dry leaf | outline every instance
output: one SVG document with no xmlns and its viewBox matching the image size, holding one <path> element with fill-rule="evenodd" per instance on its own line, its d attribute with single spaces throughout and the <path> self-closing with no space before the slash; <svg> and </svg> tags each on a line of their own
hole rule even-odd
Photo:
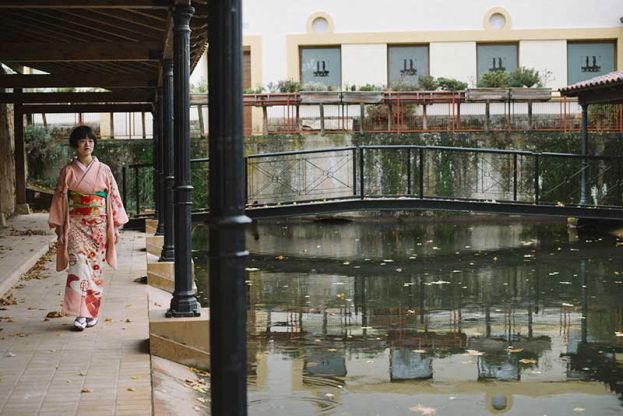
<svg viewBox="0 0 623 416">
<path fill-rule="evenodd" d="M 521 348 L 515 348 L 511 346 L 510 346 L 506 348 L 506 351 L 510 353 L 518 353 L 523 351 L 525 349 Z"/>
<path fill-rule="evenodd" d="M 284 260 L 285 257 L 282 255 L 278 255 L 280 256 L 276 256 L 275 259 L 278 260 Z"/>
<path fill-rule="evenodd" d="M 91 393 L 95 391 L 91 388 L 82 388 L 81 391 L 81 393 Z"/>
<path fill-rule="evenodd" d="M 536 364 L 537 362 L 536 360 L 532 359 L 526 359 L 524 358 L 519 360 L 519 363 L 524 364 Z"/>
<path fill-rule="evenodd" d="M 466 352 L 469 355 L 476 356 L 480 356 L 484 355 L 484 353 L 476 350 L 467 349 Z"/>
<path fill-rule="evenodd" d="M 418 403 L 417 405 L 409 408 L 410 411 L 419 413 L 423 416 L 435 416 L 436 414 L 436 409 L 435 409 L 431 407 L 422 406 L 424 405 Z"/>
<path fill-rule="evenodd" d="M 136 388 L 132 387 L 128 387 L 130 388 L 127 388 L 127 391 L 133 392 L 136 391 Z"/>
<path fill-rule="evenodd" d="M 62 312 L 56 311 L 52 311 L 47 313 L 46 318 L 60 318 L 65 316 Z"/>
</svg>

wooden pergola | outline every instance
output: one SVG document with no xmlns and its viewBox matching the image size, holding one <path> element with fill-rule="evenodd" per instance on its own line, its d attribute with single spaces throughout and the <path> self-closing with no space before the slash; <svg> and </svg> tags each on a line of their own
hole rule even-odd
<svg viewBox="0 0 623 416">
<path fill-rule="evenodd" d="M 0 103 L 12 103 L 14 107 L 16 205 L 26 205 L 24 157 L 24 115 L 29 113 L 132 112 L 152 112 L 154 116 L 154 176 L 158 225 L 158 233 L 165 237 L 160 261 L 175 261 L 175 288 L 167 316 L 172 318 L 197 316 L 202 312 L 193 287 L 191 231 L 190 108 L 190 70 L 196 65 L 210 40 L 208 67 L 210 113 L 209 141 L 210 157 L 210 336 L 212 415 L 246 415 L 246 288 L 244 227 L 251 221 L 245 215 L 244 187 L 242 75 L 242 0 L 0 0 L 0 62 L 17 73 L 0 73 Z M 62 88 L 91 87 L 99 90 L 87 92 L 30 92 L 31 88 Z M 23 67 L 34 68 L 46 74 L 25 74 Z"/>
<path fill-rule="evenodd" d="M 1 0 L 0 8 L 0 62 L 14 70 L 17 74 L 0 74 L 0 89 L 9 88 L 14 92 L 0 92 L 0 103 L 14 103 L 16 179 L 16 205 L 26 204 L 24 161 L 23 114 L 42 113 L 75 113 L 154 112 L 157 95 L 157 89 L 162 87 L 162 60 L 173 58 L 173 34 L 172 3 L 168 1 L 148 0 L 89 1 L 85 0 L 19 0 L 13 1 Z M 207 2 L 194 0 L 191 4 L 197 9 L 191 21 L 191 68 L 198 62 L 207 44 Z M 99 92 L 23 92 L 34 88 L 95 88 Z M 33 68 L 48 74 L 23 74 L 23 67 Z"/>
<path fill-rule="evenodd" d="M 581 154 L 588 157 L 588 145 L 589 141 L 588 134 L 588 106 L 592 104 L 623 104 L 623 71 L 613 71 L 613 72 L 576 83 L 560 89 L 561 96 L 576 97 L 582 109 L 581 134 Z M 582 162 L 581 189 L 581 193 L 580 204 L 586 204 L 588 195 L 588 159 L 584 158 Z"/>
</svg>

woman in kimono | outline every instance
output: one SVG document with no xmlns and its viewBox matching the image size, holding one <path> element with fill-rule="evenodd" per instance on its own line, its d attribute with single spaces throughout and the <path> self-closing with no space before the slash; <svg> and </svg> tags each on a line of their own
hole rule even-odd
<svg viewBox="0 0 623 416">
<path fill-rule="evenodd" d="M 58 239 L 56 265 L 57 272 L 67 269 L 67 275 L 62 312 L 67 315 L 76 316 L 73 326 L 80 331 L 97 324 L 102 295 L 103 283 L 101 276 L 103 263 L 107 262 L 112 268 L 116 270 L 116 256 L 115 245 L 119 236 L 119 230 L 128 220 L 110 167 L 98 161 L 92 153 L 97 141 L 92 129 L 87 126 L 78 126 L 70 133 L 69 144 L 76 149 L 76 158 L 61 169 L 50 209 L 49 222 L 50 227 L 55 229 Z"/>
</svg>

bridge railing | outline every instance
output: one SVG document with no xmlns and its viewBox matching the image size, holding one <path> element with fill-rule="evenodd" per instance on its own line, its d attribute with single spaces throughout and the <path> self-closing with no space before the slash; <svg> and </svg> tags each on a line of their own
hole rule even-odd
<svg viewBox="0 0 623 416">
<path fill-rule="evenodd" d="M 587 207 L 623 207 L 623 158 L 611 156 L 582 156 L 577 154 L 438 146 L 398 145 L 374 145 L 259 154 L 245 156 L 247 207 L 278 206 L 358 199 L 395 198 L 447 199 L 496 203 L 517 203 L 543 205 L 583 205 Z M 122 190 L 124 201 L 129 211 L 136 215 L 153 213 L 152 167 L 148 164 L 134 164 L 123 168 Z M 192 159 L 193 211 L 202 211 L 208 209 L 208 159 Z M 583 176 L 585 177 L 585 200 L 582 202 Z"/>
</svg>

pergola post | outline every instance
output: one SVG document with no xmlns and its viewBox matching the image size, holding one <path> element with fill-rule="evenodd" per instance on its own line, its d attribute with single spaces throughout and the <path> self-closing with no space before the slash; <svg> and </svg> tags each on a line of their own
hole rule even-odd
<svg viewBox="0 0 623 416">
<path fill-rule="evenodd" d="M 193 287 L 193 276 L 191 250 L 191 194 L 192 190 L 191 179 L 190 152 L 190 89 L 189 85 L 190 69 L 190 28 L 189 24 L 195 9 L 188 5 L 176 5 L 173 12 L 174 24 L 174 73 L 174 120 L 175 142 L 175 222 L 176 226 L 174 235 L 175 253 L 175 287 L 167 317 L 191 317 L 200 315 L 200 306 L 197 301 Z"/>
<path fill-rule="evenodd" d="M 157 100 L 153 114 L 153 134 L 152 134 L 156 157 L 154 161 L 154 178 L 153 178 L 155 190 L 155 202 L 157 218 L 158 222 L 155 233 L 156 236 L 160 236 L 164 234 L 164 228 L 163 185 L 163 141 L 161 132 L 162 104 L 162 91 L 159 89 L 157 96 Z"/>
<path fill-rule="evenodd" d="M 23 106 L 20 99 L 22 88 L 17 88 L 13 90 L 17 98 L 14 104 L 14 131 L 15 165 L 15 186 L 16 204 L 15 211 L 19 214 L 28 214 L 29 210 L 26 199 L 26 173 L 25 150 L 24 125 L 24 117 Z"/>
<path fill-rule="evenodd" d="M 581 170 L 580 205 L 586 205 L 588 201 L 587 197 L 588 187 L 588 172 L 589 166 L 587 157 L 588 155 L 588 104 L 584 103 L 580 103 L 581 107 L 581 155 L 583 156 L 581 164 Z"/>
<path fill-rule="evenodd" d="M 209 187 L 210 203 L 209 231 L 210 317 L 211 403 L 211 410 L 213 415 L 243 416 L 247 414 L 246 379 L 247 364 L 246 347 L 246 316 L 247 312 L 245 274 L 245 260 L 248 254 L 245 247 L 245 226 L 251 222 L 245 214 L 245 175 L 243 149 L 242 51 L 242 0 L 222 0 L 208 2 L 208 36 L 210 43 L 208 54 L 209 104 Z"/>
<path fill-rule="evenodd" d="M 174 261 L 175 257 L 174 240 L 174 223 L 175 219 L 174 210 L 174 183 L 175 179 L 174 172 L 174 143 L 173 138 L 174 134 L 173 115 L 173 63 L 171 59 L 165 59 L 163 62 L 163 79 L 162 112 L 161 122 L 162 127 L 163 155 L 163 173 L 165 191 L 162 206 L 164 213 L 164 240 L 161 254 L 160 261 Z"/>
</svg>

